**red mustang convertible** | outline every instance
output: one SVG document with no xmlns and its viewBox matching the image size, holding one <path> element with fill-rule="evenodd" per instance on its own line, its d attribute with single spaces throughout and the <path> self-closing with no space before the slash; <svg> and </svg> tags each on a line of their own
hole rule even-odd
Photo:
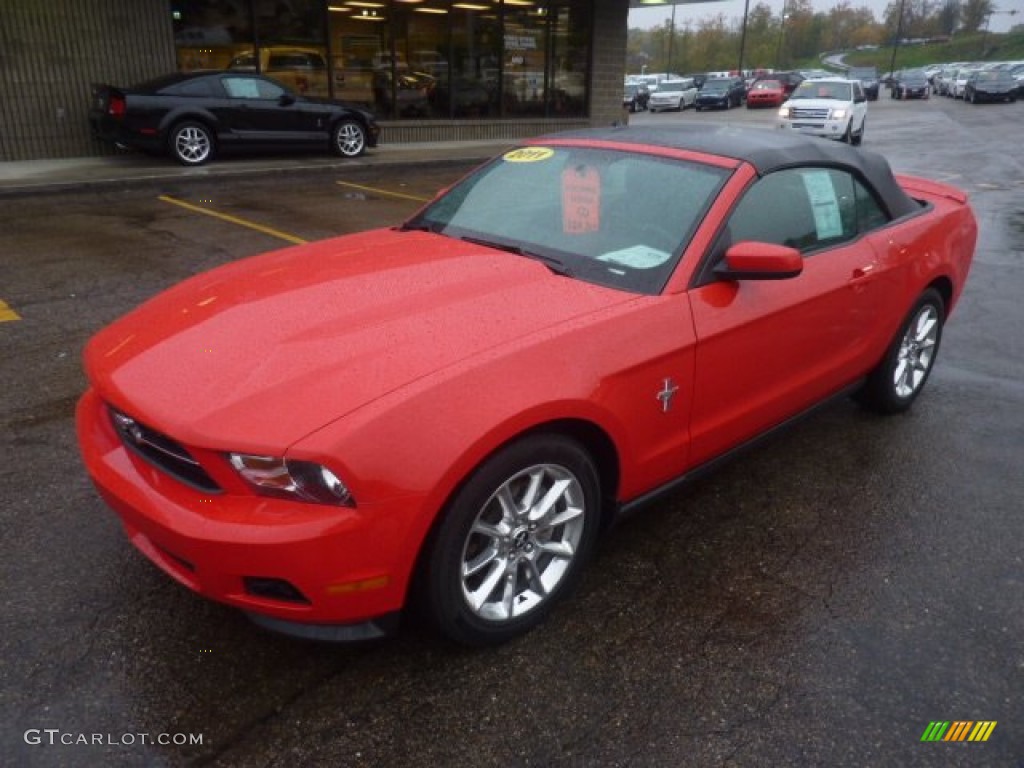
<svg viewBox="0 0 1024 768">
<path fill-rule="evenodd" d="M 77 430 L 87 470 L 136 547 L 169 575 L 195 592 L 242 609 L 262 626 L 304 637 L 343 640 L 377 637 L 393 629 L 403 609 L 415 602 L 446 636 L 470 645 L 500 642 L 535 627 L 577 582 L 599 536 L 612 520 L 827 399 L 849 393 L 879 412 L 903 411 L 920 395 L 936 359 L 943 327 L 964 288 L 976 241 L 976 221 L 962 191 L 931 181 L 894 175 L 882 157 L 843 145 L 770 131 L 701 126 L 666 129 L 609 128 L 541 137 L 502 155 L 465 177 L 399 227 L 346 236 L 249 258 L 196 276 L 147 302 L 95 336 L 84 353 L 90 387 L 77 408 Z"/>
</svg>

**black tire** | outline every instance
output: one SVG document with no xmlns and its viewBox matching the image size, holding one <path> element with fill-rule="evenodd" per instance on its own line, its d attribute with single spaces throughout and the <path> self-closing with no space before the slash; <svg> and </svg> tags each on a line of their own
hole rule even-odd
<svg viewBox="0 0 1024 768">
<path fill-rule="evenodd" d="M 945 314 L 945 303 L 936 289 L 930 287 L 921 295 L 908 314 L 879 365 L 870 373 L 864 386 L 857 396 L 860 403 L 869 409 L 882 413 L 895 413 L 907 410 L 923 389 L 932 370 L 940 345 Z"/>
<path fill-rule="evenodd" d="M 866 130 L 866 117 L 862 122 L 861 129 L 855 134 L 851 135 L 851 144 L 855 146 L 859 146 L 863 143 L 864 134 Z M 852 120 L 851 123 L 852 126 Z"/>
<path fill-rule="evenodd" d="M 336 124 L 331 135 L 331 148 L 334 153 L 343 157 L 357 157 L 365 152 L 366 144 L 366 131 L 362 124 L 354 119 L 343 119 Z"/>
<path fill-rule="evenodd" d="M 470 646 L 496 645 L 528 631 L 542 622 L 555 604 L 572 590 L 593 551 L 601 520 L 601 495 L 596 467 L 580 443 L 560 435 L 543 434 L 526 437 L 503 448 L 478 467 L 448 505 L 427 547 L 417 583 L 421 608 L 445 637 Z M 550 499 L 543 510 L 540 503 Z"/>
<path fill-rule="evenodd" d="M 168 135 L 168 152 L 181 164 L 187 166 L 199 166 L 213 159 L 216 149 L 213 131 L 202 122 L 187 120 L 174 125 Z"/>
<path fill-rule="evenodd" d="M 852 126 L 853 118 L 851 117 L 844 134 L 841 138 L 841 141 L 848 144 L 852 144 L 853 139 L 852 136 Z"/>
</svg>

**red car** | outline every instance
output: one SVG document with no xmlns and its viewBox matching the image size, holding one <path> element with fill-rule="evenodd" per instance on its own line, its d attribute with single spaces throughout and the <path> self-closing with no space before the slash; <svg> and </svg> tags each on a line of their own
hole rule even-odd
<svg viewBox="0 0 1024 768">
<path fill-rule="evenodd" d="M 758 80 L 753 83 L 747 94 L 747 108 L 770 107 L 779 107 L 786 99 L 787 91 L 779 80 Z"/>
<path fill-rule="evenodd" d="M 539 138 L 498 157 L 460 181 L 400 226 L 290 248 L 226 265 L 160 294 L 96 335 L 84 353 L 89 385 L 77 408 L 77 429 L 86 467 L 135 546 L 174 579 L 205 596 L 236 606 L 267 627 L 307 637 L 356 640 L 385 634 L 414 600 L 447 636 L 470 645 L 500 642 L 534 627 L 571 588 L 610 522 L 828 398 L 853 393 L 867 406 L 885 412 L 903 411 L 919 396 L 936 359 L 942 328 L 961 295 L 975 249 L 976 222 L 963 192 L 942 183 L 894 175 L 880 155 L 795 135 L 701 125 L 672 129 L 609 128 Z"/>
</svg>

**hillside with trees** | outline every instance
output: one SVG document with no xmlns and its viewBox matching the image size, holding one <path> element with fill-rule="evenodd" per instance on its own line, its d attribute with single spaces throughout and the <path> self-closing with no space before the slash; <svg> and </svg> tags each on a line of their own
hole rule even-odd
<svg viewBox="0 0 1024 768">
<path fill-rule="evenodd" d="M 692 72 L 737 69 L 742 46 L 744 69 L 767 68 L 784 69 L 806 65 L 824 52 L 856 50 L 868 51 L 892 46 L 898 39 L 903 44 L 946 44 L 957 38 L 982 39 L 981 48 L 975 58 L 985 58 L 992 43 L 1001 36 L 987 34 L 992 15 L 1008 12 L 997 10 L 991 0 L 897 0 L 889 3 L 880 21 L 867 6 L 856 7 L 848 0 L 841 0 L 827 12 L 815 11 L 810 0 L 787 0 L 784 13 L 776 14 L 767 4 L 760 2 L 751 6 L 744 31 L 742 18 L 727 19 L 723 14 L 697 21 L 684 20 L 686 6 L 681 6 L 674 30 L 670 21 L 655 29 L 630 29 L 627 50 L 627 72 Z"/>
</svg>

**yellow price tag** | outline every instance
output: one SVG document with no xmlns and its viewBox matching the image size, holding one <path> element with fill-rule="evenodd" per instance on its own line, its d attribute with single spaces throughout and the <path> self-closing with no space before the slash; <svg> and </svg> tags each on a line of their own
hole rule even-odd
<svg viewBox="0 0 1024 768">
<path fill-rule="evenodd" d="M 510 151 L 503 156 L 504 161 L 521 163 L 545 161 L 554 155 L 554 150 L 550 148 L 540 147 L 524 147 Z"/>
</svg>

